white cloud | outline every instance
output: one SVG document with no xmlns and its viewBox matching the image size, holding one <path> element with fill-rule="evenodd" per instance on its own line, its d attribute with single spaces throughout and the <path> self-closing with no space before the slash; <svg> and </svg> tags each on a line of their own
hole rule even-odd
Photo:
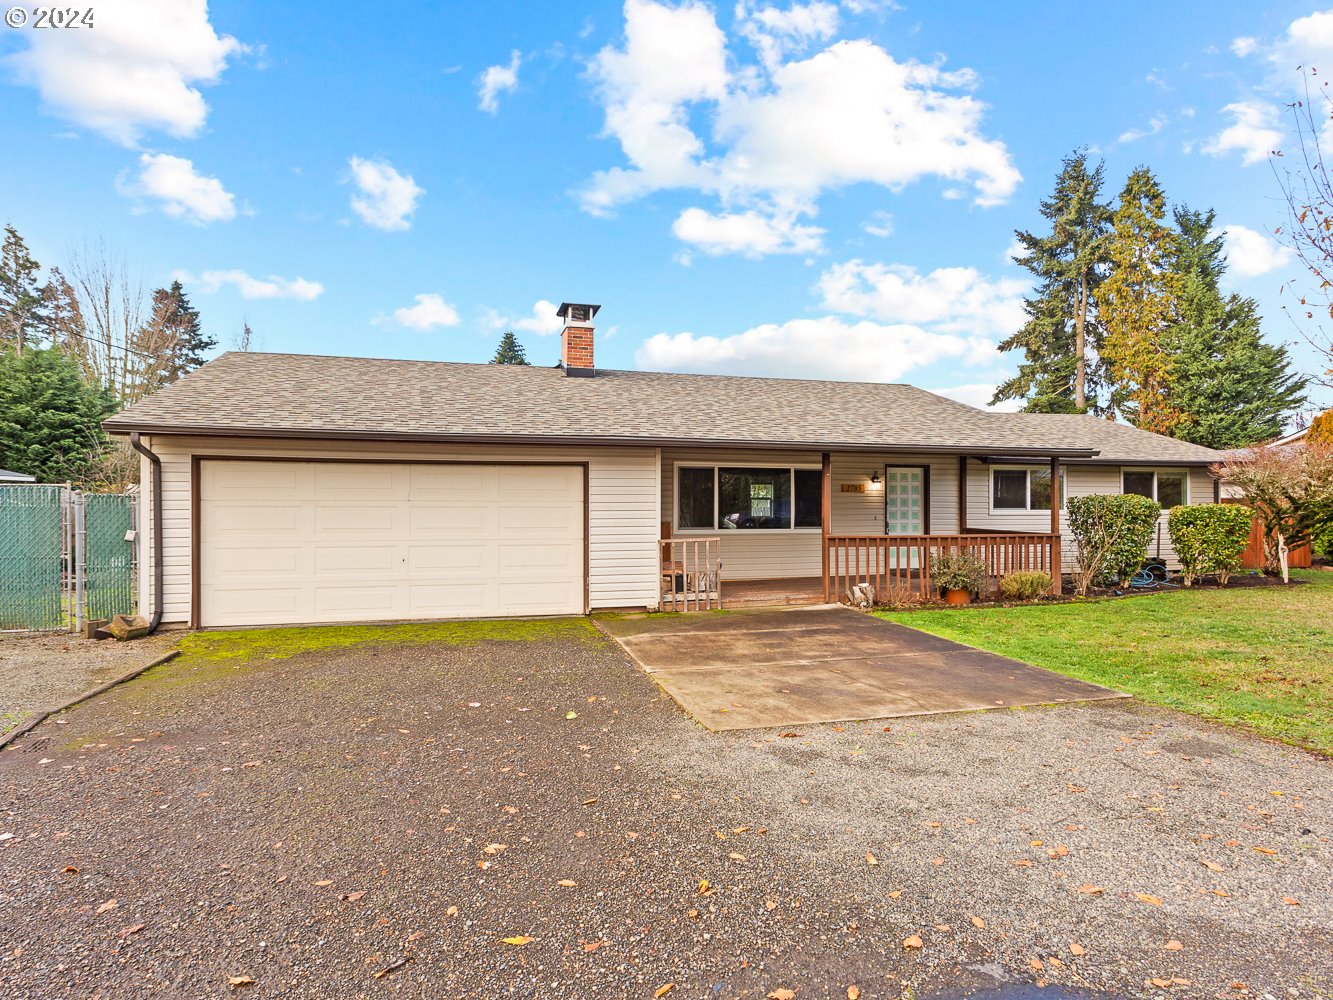
<svg viewBox="0 0 1333 1000">
<path fill-rule="evenodd" d="M 997 383 L 971 383 L 928 390 L 937 394 L 974 407 L 1001 412 L 1015 412 L 1021 409 L 1024 401 L 1020 399 L 1014 400 L 1006 400 L 992 406 L 990 402 L 993 396 Z"/>
<path fill-rule="evenodd" d="M 517 50 L 512 50 L 509 65 L 494 65 L 487 68 L 479 78 L 478 85 L 479 109 L 493 115 L 499 111 L 499 94 L 516 91 L 518 84 L 518 72 L 521 65 L 521 53 Z"/>
<path fill-rule="evenodd" d="M 1266 274 L 1288 264 L 1295 256 L 1294 250 L 1259 232 L 1244 226 L 1232 224 L 1215 230 L 1214 234 L 1225 233 L 1227 256 L 1232 271 L 1241 276 L 1252 277 Z"/>
<path fill-rule="evenodd" d="M 766 214 L 752 210 L 733 213 L 712 214 L 698 207 L 692 207 L 683 211 L 673 223 L 673 235 L 709 255 L 739 253 L 753 258 L 776 253 L 819 253 L 822 249 L 823 228 L 798 224 L 792 213 Z"/>
<path fill-rule="evenodd" d="M 177 137 L 192 137 L 203 128 L 209 110 L 199 87 L 217 82 L 230 59 L 247 50 L 233 36 L 218 35 L 209 21 L 206 0 L 125 0 L 97 6 L 95 27 L 60 30 L 30 30 L 12 33 L 27 40 L 28 48 L 6 60 L 15 68 L 19 81 L 37 88 L 44 108 L 56 115 L 102 134 L 119 143 L 134 146 L 145 131 L 162 131 Z"/>
<path fill-rule="evenodd" d="M 844 314 L 871 318 L 889 323 L 926 325 L 935 331 L 983 336 L 1008 334 L 1022 325 L 1024 318 L 1022 298 L 1031 283 L 1015 278 L 990 279 L 969 267 L 940 268 L 925 274 L 908 265 L 873 263 L 853 260 L 834 265 L 822 274 L 817 286 L 823 298 L 822 307 Z"/>
<path fill-rule="evenodd" d="M 754 47 L 764 65 L 771 68 L 779 64 L 787 54 L 804 51 L 810 44 L 819 41 L 826 41 L 836 35 L 839 25 L 839 11 L 836 5 L 819 0 L 808 4 L 793 3 L 785 10 L 770 6 L 756 6 L 746 0 L 739 0 L 735 9 L 735 21 L 738 30 Z"/>
<path fill-rule="evenodd" d="M 980 134 L 985 106 L 969 92 L 977 82 L 971 70 L 947 71 L 940 65 L 898 61 L 870 40 L 838 41 L 807 58 L 788 58 L 791 53 L 832 36 L 838 15 L 827 2 L 798 5 L 786 10 L 740 4 L 737 30 L 757 44 L 761 63 L 728 67 L 727 40 L 710 9 L 695 0 L 672 6 L 650 0 L 625 0 L 625 43 L 602 49 L 589 68 L 605 113 L 604 135 L 618 140 L 627 164 L 596 172 L 580 194 L 585 211 L 605 215 L 618 205 L 661 189 L 690 189 L 718 196 L 722 211 L 710 217 L 759 229 L 751 214 L 771 216 L 770 230 L 793 229 L 799 216 L 815 216 L 823 191 L 868 182 L 896 190 L 928 176 L 971 188 L 976 204 L 993 205 L 1008 199 L 1021 179 L 1003 143 Z M 695 121 L 712 123 L 708 135 L 695 132 Z M 754 241 L 742 241 L 738 252 L 753 252 Z M 791 240 L 773 242 L 785 250 Z"/>
<path fill-rule="evenodd" d="M 425 331 L 440 327 L 455 326 L 462 321 L 455 307 L 445 301 L 441 295 L 433 293 L 415 295 L 413 306 L 396 308 L 392 314 L 393 321 L 403 327 Z"/>
<path fill-rule="evenodd" d="M 1333 56 L 1333 10 L 1314 12 L 1291 22 L 1283 36 L 1272 45 L 1267 54 L 1268 61 L 1281 76 L 1293 83 L 1300 79 L 1296 73 L 1297 67 L 1324 66 L 1329 56 Z"/>
<path fill-rule="evenodd" d="M 1222 111 L 1232 117 L 1233 123 L 1202 145 L 1202 151 L 1212 156 L 1221 156 L 1231 152 L 1240 152 L 1243 165 L 1251 165 L 1266 160 L 1270 152 L 1280 144 L 1283 134 L 1277 126 L 1279 112 L 1275 106 L 1259 100 L 1247 100 L 1225 105 Z"/>
<path fill-rule="evenodd" d="M 402 231 L 410 228 L 412 215 L 424 190 L 416 184 L 412 176 L 403 174 L 386 161 L 372 161 L 353 156 L 349 162 L 352 182 L 360 192 L 351 197 L 351 208 L 367 225 L 387 231 Z"/>
<path fill-rule="evenodd" d="M 1230 45 L 1230 50 L 1237 56 L 1243 58 L 1253 53 L 1257 49 L 1259 44 L 1256 38 L 1248 36 L 1234 38 Z"/>
<path fill-rule="evenodd" d="M 205 293 L 215 293 L 225 286 L 233 286 L 242 298 L 250 300 L 289 299 L 300 301 L 312 301 L 326 290 L 322 284 L 299 277 L 288 279 L 273 275 L 263 279 L 253 277 L 243 270 L 232 269 L 228 270 L 208 270 L 197 276 L 188 271 L 174 271 L 173 277 L 185 284 L 196 285 Z"/>
<path fill-rule="evenodd" d="M 145 154 L 140 157 L 140 172 L 132 182 L 122 179 L 117 183 L 121 193 L 131 197 L 156 199 L 162 211 L 170 217 L 199 225 L 234 219 L 237 213 L 234 197 L 218 179 L 199 174 L 190 160 L 166 154 Z"/>
<path fill-rule="evenodd" d="M 1119 135 L 1117 141 L 1122 144 L 1126 144 L 1160 133 L 1169 120 L 1161 114 L 1152 116 L 1146 129 L 1130 129 L 1123 132 Z"/>
<path fill-rule="evenodd" d="M 866 321 L 850 322 L 834 316 L 760 325 L 733 336 L 717 337 L 690 333 L 658 334 L 646 340 L 636 353 L 636 365 L 645 370 L 758 375 L 862 381 L 892 381 L 901 379 L 908 371 L 945 359 L 973 362 L 994 357 L 994 342 L 928 331 L 913 325 L 887 325 Z"/>
<path fill-rule="evenodd" d="M 559 333 L 563 327 L 563 322 L 557 315 L 557 304 L 543 299 L 534 303 L 531 314 L 525 317 L 514 317 L 489 309 L 484 321 L 494 330 L 516 330 L 528 332 L 543 336 Z"/>
<path fill-rule="evenodd" d="M 876 210 L 863 224 L 863 230 L 873 236 L 884 238 L 891 236 L 894 231 L 894 218 L 891 213 L 881 210 Z"/>
</svg>

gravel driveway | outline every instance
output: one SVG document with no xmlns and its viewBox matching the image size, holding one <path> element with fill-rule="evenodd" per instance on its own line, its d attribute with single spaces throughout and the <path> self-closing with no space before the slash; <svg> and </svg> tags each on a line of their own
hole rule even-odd
<svg viewBox="0 0 1333 1000">
<path fill-rule="evenodd" d="M 0 977 L 9 996 L 580 997 L 693 997 L 846 997 L 852 984 L 865 999 L 1037 981 L 1120 992 L 1209 997 L 1328 996 L 1333 919 L 1333 790 L 1329 762 L 1125 702 L 714 735 L 696 726 L 613 646 L 580 621 L 527 641 L 362 645 L 271 660 L 185 656 L 77 709 L 0 755 L 0 906 Z"/>
</svg>

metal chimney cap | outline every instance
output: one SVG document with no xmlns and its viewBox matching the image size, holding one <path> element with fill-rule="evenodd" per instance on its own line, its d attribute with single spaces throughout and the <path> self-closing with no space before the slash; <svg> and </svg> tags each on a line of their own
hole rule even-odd
<svg viewBox="0 0 1333 1000">
<path fill-rule="evenodd" d="M 581 322 L 589 322 L 595 317 L 601 306 L 597 304 L 587 304 L 562 302 L 557 310 L 557 316 L 567 320 L 576 319 Z M 578 317 L 571 314 L 575 311 L 580 312 L 587 309 L 586 317 Z"/>
</svg>

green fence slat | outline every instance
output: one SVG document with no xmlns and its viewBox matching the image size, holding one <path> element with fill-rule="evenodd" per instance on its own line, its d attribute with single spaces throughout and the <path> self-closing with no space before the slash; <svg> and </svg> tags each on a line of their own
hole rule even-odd
<svg viewBox="0 0 1333 1000">
<path fill-rule="evenodd" d="M 64 628 L 66 623 L 62 585 L 62 486 L 9 485 L 0 487 L 0 630 L 50 630 Z"/>
</svg>

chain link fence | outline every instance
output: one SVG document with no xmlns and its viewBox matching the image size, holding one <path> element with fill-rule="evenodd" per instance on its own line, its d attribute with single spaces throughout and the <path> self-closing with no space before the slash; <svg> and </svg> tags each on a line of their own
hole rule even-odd
<svg viewBox="0 0 1333 1000">
<path fill-rule="evenodd" d="M 107 619 L 118 613 L 133 614 L 137 603 L 135 527 L 135 494 L 89 494 L 64 486 L 42 485 L 0 485 L 0 631 L 61 631 L 82 628 L 85 619 Z"/>
</svg>

